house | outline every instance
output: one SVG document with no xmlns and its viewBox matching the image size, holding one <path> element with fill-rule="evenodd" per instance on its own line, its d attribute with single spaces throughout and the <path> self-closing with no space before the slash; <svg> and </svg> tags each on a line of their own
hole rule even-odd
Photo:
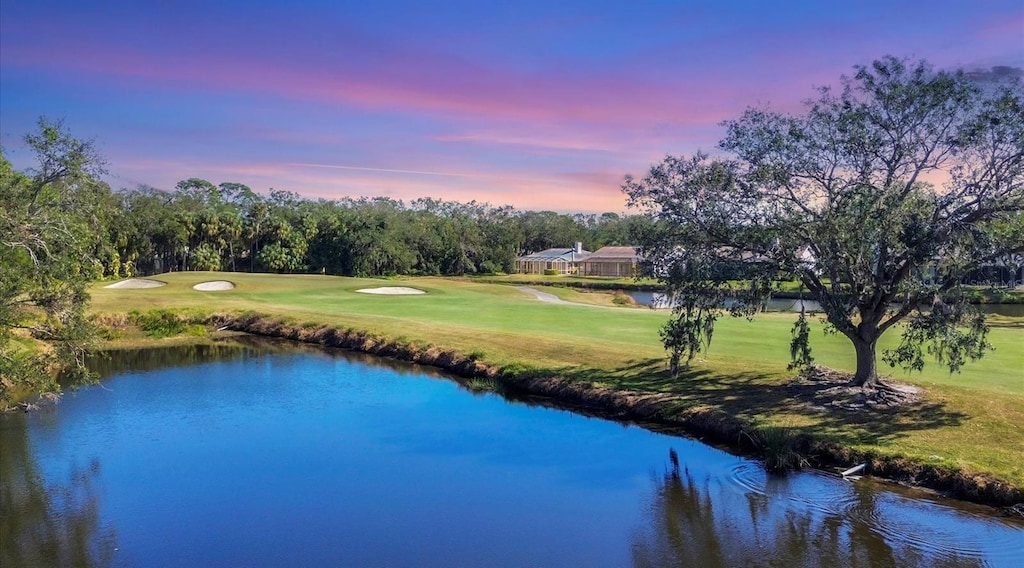
<svg viewBox="0 0 1024 568">
<path fill-rule="evenodd" d="M 745 279 L 755 274 L 762 268 L 766 267 L 772 270 L 780 266 L 790 266 L 785 260 L 777 257 L 777 251 L 761 252 L 755 252 L 728 247 L 721 247 L 716 250 L 722 262 L 717 267 L 717 275 L 738 279 Z M 801 245 L 794 251 L 791 265 L 796 268 L 809 270 L 817 272 L 817 260 L 810 245 Z"/>
<path fill-rule="evenodd" d="M 635 247 L 627 246 L 608 246 L 600 249 L 579 263 L 579 276 L 631 277 L 636 276 L 639 262 L 639 256 Z"/>
<path fill-rule="evenodd" d="M 962 279 L 961 283 L 973 286 L 981 286 L 995 288 L 1007 288 L 1011 289 L 1024 285 L 1024 255 L 1006 255 L 1004 257 L 980 264 L 977 268 L 970 272 Z M 933 266 L 926 270 L 926 280 L 931 280 L 935 278 L 936 271 Z"/>
<path fill-rule="evenodd" d="M 553 248 L 515 258 L 515 269 L 517 273 L 540 274 L 553 270 L 562 275 L 576 272 L 578 263 L 593 254 L 582 249 L 582 243 L 576 242 L 573 248 Z"/>
</svg>

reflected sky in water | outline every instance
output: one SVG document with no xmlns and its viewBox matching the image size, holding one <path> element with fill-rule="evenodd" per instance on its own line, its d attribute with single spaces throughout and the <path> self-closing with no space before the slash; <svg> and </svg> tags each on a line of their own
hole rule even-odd
<svg viewBox="0 0 1024 568">
<path fill-rule="evenodd" d="M 63 549 L 76 551 L 85 564 L 122 566 L 736 566 L 1014 565 L 1024 537 L 1021 525 L 836 479 L 812 473 L 770 478 L 757 464 L 692 441 L 561 411 L 509 402 L 494 394 L 473 394 L 435 372 L 343 354 L 248 347 L 153 352 L 154 361 L 188 360 L 190 366 L 162 367 L 137 354 L 124 354 L 129 370 L 111 376 L 101 385 L 70 393 L 54 410 L 2 417 L 4 512 L 20 522 L 4 522 L 2 565 L 29 565 L 18 559 L 52 558 Z M 78 542 L 27 538 L 33 527 L 82 519 L 77 530 L 64 526 L 55 532 L 77 535 Z M 668 459 L 670 447 L 679 453 L 681 470 L 673 470 Z M 67 500 L 77 483 L 86 498 Z M 61 504 L 76 503 L 77 517 Z"/>
</svg>

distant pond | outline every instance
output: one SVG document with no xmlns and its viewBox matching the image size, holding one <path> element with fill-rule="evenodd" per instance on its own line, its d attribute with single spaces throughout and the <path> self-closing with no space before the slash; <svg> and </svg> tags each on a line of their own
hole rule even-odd
<svg viewBox="0 0 1024 568">
<path fill-rule="evenodd" d="M 806 312 L 821 312 L 821 304 L 814 300 L 805 300 L 782 298 L 773 298 L 767 303 L 766 311 L 773 312 L 799 312 L 802 303 Z M 667 297 L 664 293 L 645 291 L 627 291 L 626 293 L 638 304 L 659 309 L 666 309 L 670 307 Z M 975 306 L 982 313 L 1015 317 L 1024 317 L 1024 304 L 979 304 Z"/>
<path fill-rule="evenodd" d="M 992 515 L 991 511 L 863 480 L 851 483 L 817 471 L 771 477 L 758 464 L 692 440 L 468 390 L 433 370 L 350 354 L 259 342 L 251 344 L 125 352 L 95 365 L 106 378 L 102 384 L 70 393 L 53 409 L 0 416 L 1 566 L 436 566 L 440 567 L 883 566 L 1020 566 L 1024 524 Z M 679 468 L 672 466 L 670 451 L 678 455 Z"/>
</svg>

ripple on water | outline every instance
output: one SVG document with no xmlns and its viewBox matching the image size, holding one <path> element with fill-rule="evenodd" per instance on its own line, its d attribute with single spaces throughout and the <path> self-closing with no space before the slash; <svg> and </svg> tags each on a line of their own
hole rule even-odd
<svg viewBox="0 0 1024 568">
<path fill-rule="evenodd" d="M 883 493 L 872 488 L 863 492 L 863 496 L 847 513 L 851 522 L 862 523 L 891 542 L 906 544 L 926 555 L 942 558 L 983 560 L 992 566 L 1018 565 L 1024 552 L 1024 527 L 1014 525 L 997 518 L 975 515 L 931 501 L 907 498 L 894 494 Z"/>
<path fill-rule="evenodd" d="M 938 560 L 980 560 L 992 566 L 1018 566 L 1024 551 L 1024 526 L 983 515 L 976 515 L 918 497 L 910 498 L 881 490 L 872 484 L 861 484 L 840 479 L 822 472 L 805 472 L 783 475 L 769 474 L 758 462 L 742 461 L 730 468 L 728 478 L 730 483 L 748 493 L 788 503 L 786 509 L 794 506 L 833 517 L 851 525 L 861 525 L 879 535 L 889 544 L 897 548 L 909 547 L 926 557 Z"/>
<path fill-rule="evenodd" d="M 754 462 L 746 461 L 740 461 L 730 469 L 728 479 L 735 485 L 749 492 L 759 495 L 766 495 L 766 486 L 767 474 L 763 467 Z"/>
<path fill-rule="evenodd" d="M 837 479 L 817 472 L 803 472 L 795 474 L 770 474 L 758 462 L 742 462 L 732 467 L 728 477 L 732 483 L 748 492 L 802 505 L 804 508 L 826 514 L 841 515 L 856 503 L 857 499 L 848 485 Z"/>
</svg>

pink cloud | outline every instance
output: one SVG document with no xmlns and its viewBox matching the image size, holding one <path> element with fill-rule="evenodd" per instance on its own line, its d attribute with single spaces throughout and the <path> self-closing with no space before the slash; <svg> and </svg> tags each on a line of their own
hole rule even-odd
<svg viewBox="0 0 1024 568">
<path fill-rule="evenodd" d="M 1015 42 L 1018 49 L 1018 56 L 1024 56 L 1024 9 L 1020 13 L 997 19 L 991 20 L 980 26 L 976 34 L 980 39 L 998 39 L 1007 38 L 1011 43 Z"/>
<path fill-rule="evenodd" d="M 434 135 L 433 139 L 442 142 L 465 143 L 480 145 L 513 146 L 541 151 L 572 152 L 615 152 L 621 150 L 610 140 L 601 140 L 578 133 L 574 136 L 564 136 L 530 135 L 525 133 L 499 132 L 491 130 L 471 133 Z"/>
<path fill-rule="evenodd" d="M 515 123 L 503 124 L 496 121 L 447 133 L 434 135 L 432 139 L 441 142 L 481 147 L 504 148 L 508 151 L 535 155 L 554 156 L 568 155 L 591 156 L 595 159 L 625 161 L 648 157 L 652 152 L 661 153 L 680 144 L 699 146 L 721 134 L 718 116 L 706 116 L 685 127 L 675 124 L 636 124 L 625 127 L 616 127 L 602 124 L 580 123 L 567 124 L 554 122 L 540 125 Z"/>
<path fill-rule="evenodd" d="M 370 172 L 388 174 L 401 174 L 452 177 L 476 177 L 472 174 L 454 172 L 432 171 L 369 167 L 363 166 L 355 166 L 331 164 L 305 163 L 289 163 L 285 166 L 290 166 L 308 168 L 321 168 L 352 171 Z"/>
<path fill-rule="evenodd" d="M 519 209 L 543 209 L 567 212 L 624 211 L 625 201 L 619 189 L 621 175 L 610 172 L 595 174 L 575 173 L 540 176 L 514 171 L 497 171 L 430 172 L 362 167 L 263 163 L 136 159 L 122 158 L 118 168 L 121 185 L 136 185 L 135 179 L 145 179 L 156 188 L 171 189 L 181 179 L 197 177 L 216 183 L 231 181 L 241 182 L 258 191 L 264 191 L 272 187 L 297 192 L 310 198 L 340 199 L 345 197 L 382 196 L 409 201 L 422 197 L 431 197 L 464 202 L 474 200 L 498 205 L 513 204 Z"/>
<path fill-rule="evenodd" d="M 915 56 L 914 47 L 923 44 L 936 64 L 1021 47 L 1024 15 L 987 20 L 975 13 L 962 23 L 936 18 L 937 31 L 882 23 L 865 13 L 853 19 L 823 18 L 827 25 L 767 24 L 757 21 L 718 22 L 717 10 L 687 8 L 684 21 L 657 21 L 626 29 L 652 29 L 651 38 L 632 38 L 608 49 L 594 43 L 586 54 L 576 52 L 585 45 L 550 39 L 569 26 L 565 21 L 532 24 L 551 31 L 525 39 L 523 25 L 497 26 L 501 41 L 493 41 L 490 28 L 457 29 L 459 38 L 382 32 L 373 37 L 346 15 L 287 9 L 236 27 L 246 33 L 232 36 L 235 13 L 217 12 L 207 19 L 173 9 L 159 16 L 162 31 L 141 26 L 113 33 L 122 23 L 108 22 L 102 12 L 86 8 L 78 18 L 40 18 L 31 25 L 8 26 L 0 56 L 4 69 L 28 70 L 71 84 L 137 97 L 158 94 L 138 107 L 154 114 L 136 122 L 105 119 L 117 97 L 103 98 L 101 118 L 113 124 L 123 148 L 109 157 L 124 179 L 146 179 L 165 188 L 191 176 L 299 191 L 311 196 L 384 195 L 405 199 L 427 196 L 515 203 L 516 207 L 579 210 L 623 210 L 619 186 L 624 173 L 640 174 L 664 155 L 710 150 L 722 133 L 717 124 L 751 105 L 768 105 L 776 111 L 798 111 L 817 86 L 836 83 L 839 74 L 886 52 Z M 204 110 L 166 128 L 162 111 L 173 117 L 177 94 L 183 94 Z M 139 160 L 144 147 L 163 156 L 192 155 L 175 161 Z M 474 54 L 466 49 L 476 44 L 489 51 Z M 524 54 L 515 50 L 540 37 Z M 220 162 L 209 162 L 207 155 L 221 155 Z M 402 23 L 420 31 L 419 21 Z"/>
<path fill-rule="evenodd" d="M 119 47 L 92 45 L 86 47 L 64 42 L 9 46 L 4 53 L 5 64 L 37 66 L 62 71 L 80 71 L 153 81 L 168 82 L 181 87 L 211 91 L 257 92 L 294 99 L 364 108 L 518 120 L 571 121 L 619 125 L 716 121 L 726 116 L 721 110 L 709 108 L 704 95 L 709 85 L 697 85 L 687 91 L 669 82 L 655 82 L 620 72 L 609 72 L 599 76 L 569 77 L 562 73 L 517 71 L 481 66 L 455 58 L 424 54 L 390 58 L 379 65 L 365 66 L 314 61 L 285 62 L 262 58 L 243 59 L 226 54 L 211 53 L 196 57 L 150 54 Z"/>
</svg>

